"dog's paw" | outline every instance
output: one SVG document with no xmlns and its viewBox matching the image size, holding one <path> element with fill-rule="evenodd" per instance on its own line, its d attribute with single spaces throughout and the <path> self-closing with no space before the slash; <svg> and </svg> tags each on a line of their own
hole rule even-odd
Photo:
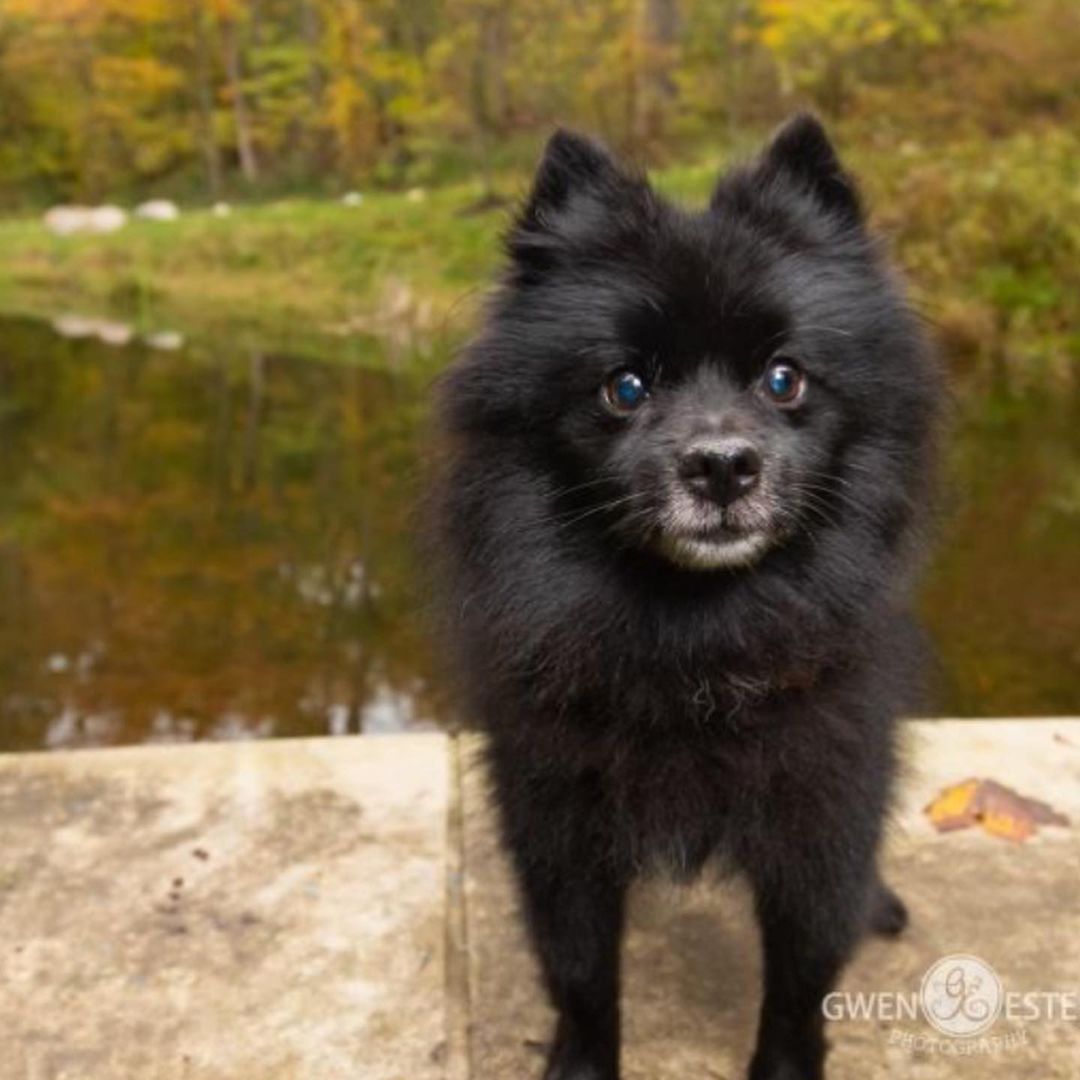
<svg viewBox="0 0 1080 1080">
<path fill-rule="evenodd" d="M 824 1080 L 824 1074 L 819 1066 L 802 1066 L 790 1060 L 774 1060 L 767 1062 L 759 1057 L 752 1062 L 748 1075 L 748 1080 Z"/>
<path fill-rule="evenodd" d="M 550 1061 L 544 1073 L 543 1080 L 618 1080 L 617 1076 L 609 1073 L 600 1071 L 595 1065 L 585 1061 Z"/>
<path fill-rule="evenodd" d="M 543 1080 L 619 1080 L 617 1065 L 604 1066 L 599 1064 L 594 1056 L 587 1053 L 585 1049 L 569 1040 L 562 1040 L 557 1037 L 551 1049 L 543 1076 Z"/>
<path fill-rule="evenodd" d="M 897 937 L 904 931 L 910 921 L 906 905 L 893 891 L 884 884 L 880 884 L 877 888 L 873 899 L 869 925 L 872 932 L 885 937 Z"/>
</svg>

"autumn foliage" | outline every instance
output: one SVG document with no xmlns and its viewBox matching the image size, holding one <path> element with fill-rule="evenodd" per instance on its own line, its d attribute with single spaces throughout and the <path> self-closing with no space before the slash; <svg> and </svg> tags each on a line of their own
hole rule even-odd
<svg viewBox="0 0 1080 1080">
<path fill-rule="evenodd" d="M 533 0 L 0 0 L 0 194 L 9 200 L 99 199 L 164 185 L 175 193 L 257 192 L 374 182 L 405 185 L 497 167 L 556 120 L 577 123 L 656 163 L 706 141 L 733 140 L 744 127 L 770 123 L 799 98 L 837 116 L 909 132 L 973 127 L 988 136 L 1048 118 L 1060 123 L 1076 113 L 1080 13 L 1068 0 L 821 0 Z"/>
</svg>

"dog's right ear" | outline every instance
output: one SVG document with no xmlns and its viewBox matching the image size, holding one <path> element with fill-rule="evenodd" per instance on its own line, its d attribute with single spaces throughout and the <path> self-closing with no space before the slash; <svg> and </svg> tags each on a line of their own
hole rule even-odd
<svg viewBox="0 0 1080 1080">
<path fill-rule="evenodd" d="M 541 230 L 547 228 L 558 214 L 567 208 L 576 195 L 591 193 L 595 195 L 614 194 L 627 183 L 627 178 L 611 155 L 600 143 L 580 134 L 559 128 L 549 138 L 536 173 L 530 194 L 519 216 L 518 229 Z"/>
<path fill-rule="evenodd" d="M 755 174 L 758 184 L 767 184 L 779 180 L 795 186 L 811 195 L 821 207 L 849 225 L 859 226 L 863 220 L 861 201 L 853 178 L 843 167 L 822 123 L 813 114 L 802 112 L 792 117 L 776 132 L 757 163 Z"/>
<path fill-rule="evenodd" d="M 601 236 L 608 242 L 621 233 L 614 223 L 650 214 L 649 188 L 643 177 L 623 168 L 600 142 L 560 128 L 548 140 L 528 197 L 506 237 L 506 246 L 518 272 L 515 279 L 520 285 L 539 278 L 553 267 L 574 256 L 575 250 Z"/>
</svg>

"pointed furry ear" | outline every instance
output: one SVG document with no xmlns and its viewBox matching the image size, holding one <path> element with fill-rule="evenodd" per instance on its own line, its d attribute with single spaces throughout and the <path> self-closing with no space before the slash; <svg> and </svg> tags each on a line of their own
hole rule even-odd
<svg viewBox="0 0 1080 1080">
<path fill-rule="evenodd" d="M 575 192 L 590 190 L 600 193 L 615 190 L 626 182 L 626 178 L 617 163 L 601 144 L 582 135 L 563 129 L 557 129 L 548 140 L 533 183 L 532 189 L 519 218 L 519 226 L 528 229 L 544 228 L 545 218 L 563 208 Z"/>
<path fill-rule="evenodd" d="M 843 168 L 822 124 L 814 115 L 805 112 L 797 114 L 781 127 L 765 150 L 757 168 L 765 177 L 778 176 L 786 177 L 812 193 L 823 207 L 853 224 L 860 224 L 863 219 L 861 201 L 854 180 Z"/>
</svg>

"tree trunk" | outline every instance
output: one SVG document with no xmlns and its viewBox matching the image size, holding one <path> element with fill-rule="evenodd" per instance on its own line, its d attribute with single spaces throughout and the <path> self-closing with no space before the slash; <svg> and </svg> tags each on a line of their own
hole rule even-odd
<svg viewBox="0 0 1080 1080">
<path fill-rule="evenodd" d="M 249 183 L 258 181 L 259 171 L 252 130 L 248 101 L 243 89 L 243 69 L 239 36 L 236 21 L 230 19 L 223 24 L 225 52 L 225 63 L 234 121 L 237 151 L 242 174 Z"/>
<path fill-rule="evenodd" d="M 485 3 L 477 13 L 480 24 L 479 42 L 473 57 L 471 94 L 473 117 L 477 135 L 477 152 L 482 190 L 481 201 L 493 198 L 493 179 L 490 166 L 494 130 L 504 102 L 499 97 L 502 90 L 501 79 L 492 73 L 502 62 L 499 20 L 499 12 Z"/>
<path fill-rule="evenodd" d="M 640 19 L 643 54 L 641 58 L 640 84 L 636 96 L 634 140 L 641 146 L 663 137 L 668 114 L 676 96 L 676 87 L 672 74 L 675 48 L 680 27 L 680 20 L 676 0 L 642 0 Z"/>
<path fill-rule="evenodd" d="M 245 430 L 242 465 L 242 489 L 246 494 L 255 488 L 258 480 L 259 472 L 260 431 L 263 419 L 266 373 L 266 359 L 263 353 L 256 351 L 251 354 L 249 366 L 248 395 L 248 406 Z"/>
<path fill-rule="evenodd" d="M 742 111 L 743 79 L 746 49 L 739 35 L 739 31 L 747 26 L 747 21 L 751 14 L 750 5 L 746 0 L 738 0 L 732 6 L 726 25 L 726 99 L 727 129 L 729 144 L 733 145 L 740 130 L 742 121 Z"/>
<path fill-rule="evenodd" d="M 319 60 L 319 48 L 322 29 L 318 12 L 312 0 L 299 0 L 300 33 L 306 49 L 308 61 L 307 68 L 307 87 L 313 114 L 317 116 L 321 108 L 325 82 L 324 72 Z"/>
<path fill-rule="evenodd" d="M 323 121 L 323 115 L 326 75 L 320 52 L 324 27 L 315 0 L 298 0 L 299 30 L 305 49 L 307 60 L 306 82 L 307 86 L 308 107 L 298 119 L 298 142 L 303 149 L 304 165 L 311 176 L 326 171 L 330 166 L 330 150 Z"/>
<path fill-rule="evenodd" d="M 195 95 L 198 117 L 199 141 L 205 165 L 208 189 L 211 197 L 219 197 L 222 189 L 222 172 L 214 125 L 214 93 L 211 54 L 205 11 L 201 0 L 192 0 L 190 7 L 192 22 L 193 59 Z"/>
</svg>

